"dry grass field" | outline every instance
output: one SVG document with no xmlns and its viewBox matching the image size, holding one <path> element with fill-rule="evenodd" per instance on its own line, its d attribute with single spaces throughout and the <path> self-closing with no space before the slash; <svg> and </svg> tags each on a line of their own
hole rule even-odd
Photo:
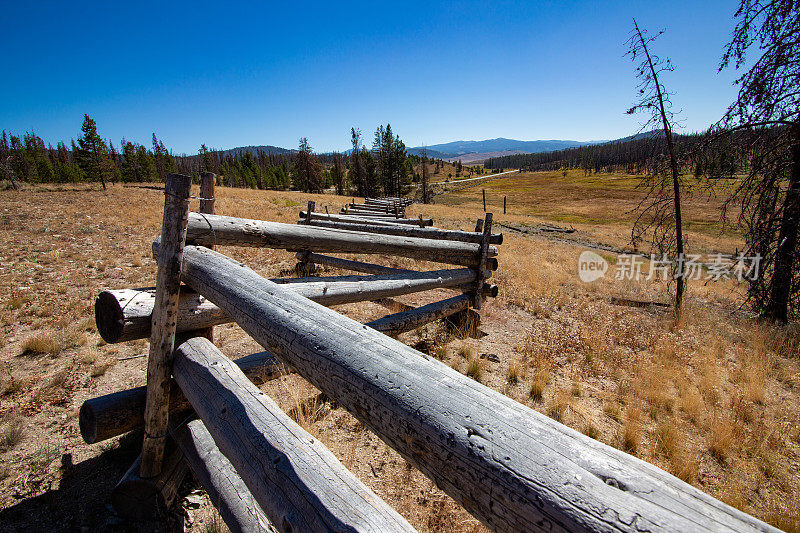
<svg viewBox="0 0 800 533">
<path fill-rule="evenodd" d="M 800 532 L 800 328 L 762 325 L 740 307 L 743 286 L 735 280 L 689 282 L 686 314 L 676 323 L 670 310 L 659 307 L 622 307 L 611 303 L 612 297 L 669 302 L 664 282 L 617 280 L 611 275 L 588 285 L 577 276 L 577 256 L 592 243 L 624 246 L 631 227 L 629 210 L 638 200 L 634 177 L 539 174 L 518 174 L 484 186 L 497 223 L 518 227 L 546 222 L 576 227 L 575 234 L 518 233 L 502 228 L 506 240 L 500 248 L 500 268 L 493 278 L 501 293 L 482 310 L 482 339 L 463 338 L 435 323 L 400 339 L 481 382 L 592 437 L 649 461 L 728 503 L 784 529 Z M 206 499 L 198 506 L 196 497 L 181 500 L 167 523 L 123 525 L 106 503 L 113 487 L 138 453 L 139 434 L 89 446 L 80 440 L 77 411 L 86 398 L 144 384 L 146 360 L 130 357 L 147 352 L 146 341 L 106 346 L 93 327 L 93 300 L 102 289 L 153 286 L 155 270 L 149 244 L 160 229 L 163 194 L 157 190 L 116 185 L 104 192 L 88 187 L 0 191 L 0 325 L 0 530 L 220 530 L 220 522 Z M 483 527 L 344 410 L 315 399 L 319 391 L 292 375 L 261 387 L 336 454 L 342 462 L 421 531 L 484 531 Z M 217 213 L 293 223 L 308 199 L 335 212 L 345 200 L 336 196 L 217 188 Z M 733 252 L 741 244 L 735 231 L 722 232 L 714 211 L 720 200 L 697 196 L 687 202 L 690 252 Z M 481 187 L 436 197 L 436 205 L 410 207 L 408 215 L 430 214 L 438 227 L 471 229 L 482 214 Z M 220 248 L 265 275 L 275 277 L 294 267 L 293 253 L 269 250 Z M 231 358 L 251 353 L 259 348 L 235 325 L 215 327 L 215 341 Z M 386 309 L 371 302 L 338 306 L 339 311 L 363 322 L 387 314 Z M 430 302 L 442 295 L 423 293 L 397 299 L 412 305 Z M 392 259 L 391 266 L 426 268 L 409 260 Z M 502 215 L 502 196 L 508 196 L 508 215 Z M 603 252 L 613 264 L 616 254 Z"/>
</svg>

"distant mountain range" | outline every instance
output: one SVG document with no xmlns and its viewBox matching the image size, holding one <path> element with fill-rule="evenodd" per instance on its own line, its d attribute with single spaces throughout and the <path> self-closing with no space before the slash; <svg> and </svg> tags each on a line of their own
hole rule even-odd
<svg viewBox="0 0 800 533">
<path fill-rule="evenodd" d="M 420 155 L 424 149 L 429 157 L 452 161 L 460 160 L 465 163 L 479 162 L 485 159 L 507 155 L 547 152 L 582 146 L 626 141 L 656 135 L 657 131 L 636 134 L 628 137 L 612 140 L 583 141 L 561 140 L 542 140 L 526 141 L 503 138 L 498 138 L 479 141 L 455 141 L 447 143 L 407 148 L 407 154 Z M 218 151 L 223 154 L 238 154 L 249 152 L 254 155 L 259 151 L 276 154 L 295 154 L 297 150 L 268 145 L 240 147 Z M 349 149 L 342 154 L 349 155 Z"/>
<path fill-rule="evenodd" d="M 582 141 L 562 140 L 546 140 L 524 141 L 502 138 L 491 139 L 482 141 L 456 141 L 448 143 L 406 149 L 409 154 L 420 154 L 424 148 L 427 152 L 428 156 L 453 162 L 457 161 L 473 164 L 482 162 L 490 158 L 511 155 L 549 152 L 582 146 L 624 142 L 636 139 L 655 136 L 661 134 L 659 130 L 652 130 L 613 140 Z"/>
<path fill-rule="evenodd" d="M 432 145 L 425 147 L 429 154 L 436 152 L 443 154 L 447 158 L 453 158 L 467 154 L 482 154 L 492 152 L 503 152 L 514 151 L 518 153 L 535 153 L 553 151 L 585 145 L 603 143 L 608 141 L 590 141 L 586 142 L 566 140 L 545 140 L 525 141 L 503 138 L 497 138 L 480 141 L 455 141 L 448 143 Z M 424 147 L 415 147 L 407 150 L 410 153 L 416 154 Z"/>
</svg>

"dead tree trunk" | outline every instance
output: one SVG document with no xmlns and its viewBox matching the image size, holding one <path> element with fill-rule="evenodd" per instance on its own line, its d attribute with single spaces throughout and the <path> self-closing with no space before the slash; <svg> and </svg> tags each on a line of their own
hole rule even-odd
<svg viewBox="0 0 800 533">
<path fill-rule="evenodd" d="M 800 227 L 800 122 L 795 122 L 792 129 L 791 159 L 790 178 L 783 205 L 781 222 L 768 302 L 765 307 L 764 316 L 770 319 L 787 323 L 790 298 L 793 293 L 793 282 L 798 266 L 798 231 Z"/>
</svg>

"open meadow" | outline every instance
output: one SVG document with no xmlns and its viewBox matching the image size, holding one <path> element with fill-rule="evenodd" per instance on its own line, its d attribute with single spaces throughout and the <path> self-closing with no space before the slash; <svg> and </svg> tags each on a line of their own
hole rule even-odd
<svg viewBox="0 0 800 533">
<path fill-rule="evenodd" d="M 481 338 L 462 336 L 438 323 L 401 335 L 399 339 L 482 383 L 589 436 L 648 461 L 720 499 L 782 529 L 800 532 L 800 328 L 759 324 L 742 305 L 745 285 L 735 279 L 689 281 L 685 315 L 676 323 L 670 308 L 659 306 L 629 307 L 612 303 L 612 298 L 670 303 L 665 281 L 616 279 L 617 251 L 625 248 L 639 197 L 638 178 L 622 175 L 549 172 L 517 174 L 435 198 L 435 205 L 410 205 L 407 216 L 430 215 L 436 227 L 471 230 L 483 215 L 482 189 L 486 190 L 488 208 L 505 240 L 499 247 L 499 268 L 492 279 L 501 292 L 482 309 Z M 0 326 L 0 531 L 126 529 L 107 503 L 112 489 L 139 453 L 140 433 L 92 445 L 83 444 L 78 428 L 78 408 L 89 397 L 145 384 L 147 341 L 105 345 L 94 326 L 94 298 L 104 289 L 154 286 L 156 268 L 150 245 L 160 230 L 164 196 L 159 187 L 110 185 L 108 191 L 84 185 L 0 191 Z M 260 387 L 335 454 L 339 460 L 420 531 L 485 531 L 484 527 L 348 413 L 298 377 L 291 374 Z M 217 187 L 217 214 L 293 223 L 309 200 L 315 200 L 317 210 L 335 212 L 351 197 Z M 735 227 L 720 224 L 717 209 L 725 195 L 722 188 L 713 195 L 700 192 L 684 203 L 689 253 L 716 254 L 733 254 L 743 246 Z M 134 529 L 218 531 L 221 523 L 208 499 L 190 482 L 167 523 L 135 525 Z M 221 251 L 269 277 L 286 276 L 295 266 L 294 254 L 277 250 L 219 247 Z M 215 328 L 215 343 L 229 357 L 241 357 L 261 348 L 232 323 Z M 578 256 L 585 250 L 596 251 L 611 264 L 605 278 L 586 284 L 578 277 Z M 385 307 L 369 302 L 334 308 L 361 323 L 389 314 Z M 449 292 L 442 290 L 396 298 L 404 304 L 421 305 Z M 408 258 L 376 261 L 401 268 L 430 269 Z M 549 231 L 554 226 L 576 229 L 572 234 Z M 325 273 L 346 273 L 326 267 Z"/>
</svg>

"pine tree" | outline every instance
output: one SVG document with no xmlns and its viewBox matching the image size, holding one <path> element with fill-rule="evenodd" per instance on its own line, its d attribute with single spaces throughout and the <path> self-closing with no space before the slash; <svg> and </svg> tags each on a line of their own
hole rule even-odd
<svg viewBox="0 0 800 533">
<path fill-rule="evenodd" d="M 51 182 L 55 181 L 55 176 L 47 149 L 45 148 L 44 143 L 35 133 L 31 132 L 24 135 L 24 157 L 26 161 L 26 166 L 31 174 L 29 178 L 30 181 Z"/>
<path fill-rule="evenodd" d="M 11 152 L 9 167 L 12 174 L 20 181 L 27 181 L 31 179 L 31 173 L 28 162 L 26 159 L 25 154 L 24 147 L 19 137 L 12 134 L 9 138 L 10 142 L 10 154 Z"/>
<path fill-rule="evenodd" d="M 378 181 L 385 194 L 393 196 L 401 196 L 404 188 L 408 183 L 409 172 L 406 152 L 404 144 L 397 135 L 393 134 L 390 123 L 384 128 L 381 124 L 376 130 L 373 142 L 373 156 L 375 160 Z"/>
<path fill-rule="evenodd" d="M 152 135 L 152 147 L 153 161 L 156 171 L 157 179 L 164 182 L 166 181 L 167 174 L 166 155 L 163 143 L 159 141 L 154 132 Z"/>
<path fill-rule="evenodd" d="M 81 181 L 83 177 L 81 169 L 75 162 L 66 146 L 63 142 L 59 142 L 57 146 L 56 156 L 54 165 L 54 169 L 56 174 L 56 180 L 59 182 L 73 183 Z"/>
<path fill-rule="evenodd" d="M 370 151 L 365 148 L 367 147 L 362 147 L 360 157 L 365 169 L 365 196 L 378 196 L 379 192 L 379 188 L 377 170 L 377 164 Z"/>
<path fill-rule="evenodd" d="M 331 170 L 331 177 L 332 181 L 335 186 L 338 195 L 343 195 L 345 186 L 345 172 L 341 154 L 337 153 L 333 153 L 333 166 Z"/>
<path fill-rule="evenodd" d="M 126 141 L 123 139 L 121 144 L 122 146 L 122 166 L 121 164 L 122 181 L 129 182 L 143 181 L 141 168 L 137 156 L 137 149 L 134 143 Z"/>
<path fill-rule="evenodd" d="M 93 181 L 101 181 L 104 191 L 106 188 L 106 177 L 105 173 L 107 169 L 106 161 L 108 157 L 107 149 L 104 142 L 97 132 L 96 122 L 85 113 L 83 124 L 81 128 L 82 135 L 78 139 L 78 149 L 76 155 L 77 162 L 88 180 Z"/>
<path fill-rule="evenodd" d="M 351 141 L 352 147 L 351 151 L 350 172 L 350 181 L 356 187 L 356 191 L 359 196 L 365 197 L 369 194 L 367 190 L 367 173 L 363 158 L 361 156 L 361 148 L 360 144 L 361 134 L 360 130 L 353 127 L 351 130 Z"/>
<path fill-rule="evenodd" d="M 318 160 L 314 155 L 307 138 L 303 137 L 299 143 L 299 150 L 294 159 L 295 165 L 295 188 L 307 192 L 320 192 L 322 189 L 322 169 Z"/>
<path fill-rule="evenodd" d="M 201 144 L 201 146 L 198 152 L 200 157 L 201 171 L 205 171 L 212 172 L 214 167 L 212 153 L 208 149 L 205 144 Z"/>
</svg>

